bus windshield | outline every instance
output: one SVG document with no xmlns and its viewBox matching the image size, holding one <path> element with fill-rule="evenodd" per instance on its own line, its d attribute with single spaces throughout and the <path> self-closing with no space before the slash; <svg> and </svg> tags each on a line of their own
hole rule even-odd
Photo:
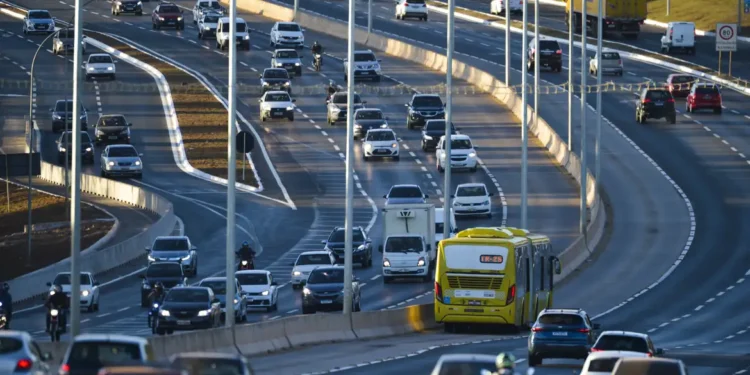
<svg viewBox="0 0 750 375">
<path fill-rule="evenodd" d="M 448 269 L 488 271 L 504 271 L 506 268 L 508 255 L 509 251 L 506 247 L 494 245 L 484 245 L 474 244 L 470 245 L 462 244 L 450 244 L 444 247 L 443 253 L 445 258 L 445 262 Z"/>
</svg>

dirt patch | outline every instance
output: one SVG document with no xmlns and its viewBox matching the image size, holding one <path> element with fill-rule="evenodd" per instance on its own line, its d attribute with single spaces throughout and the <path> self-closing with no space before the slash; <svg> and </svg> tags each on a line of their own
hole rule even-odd
<svg viewBox="0 0 750 375">
<path fill-rule="evenodd" d="M 5 182 L 1 182 L 0 190 L 2 201 L 0 205 L 0 271 L 1 280 L 9 280 L 19 276 L 54 263 L 70 256 L 70 231 L 68 227 L 45 230 L 32 231 L 32 253 L 30 265 L 28 261 L 27 236 L 24 232 L 24 227 L 27 223 L 27 199 L 28 189 L 10 183 L 10 211 L 8 207 Z M 37 191 L 32 191 L 32 209 L 33 225 L 69 221 L 69 217 L 64 199 Z M 81 248 L 86 249 L 107 234 L 115 222 L 105 221 L 85 223 L 81 225 Z M 107 214 L 89 205 L 81 204 L 82 220 L 89 220 L 110 218 Z"/>
<path fill-rule="evenodd" d="M 174 66 L 157 59 L 122 42 L 99 33 L 90 32 L 87 34 L 117 50 L 154 67 L 164 75 L 170 86 L 187 158 L 193 167 L 214 176 L 227 178 L 227 135 L 228 111 L 198 80 Z M 255 178 L 254 173 L 248 173 L 245 184 L 258 187 L 258 183 Z M 242 158 L 240 155 L 236 164 L 239 176 L 242 170 Z"/>
</svg>

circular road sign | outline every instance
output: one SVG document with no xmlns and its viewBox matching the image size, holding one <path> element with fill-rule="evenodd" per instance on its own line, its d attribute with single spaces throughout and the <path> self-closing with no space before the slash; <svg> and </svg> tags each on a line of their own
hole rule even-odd
<svg viewBox="0 0 750 375">
<path fill-rule="evenodd" d="M 236 148 L 237 152 L 242 153 L 247 153 L 252 151 L 254 147 L 255 140 L 253 136 L 250 132 L 246 131 L 240 131 L 236 136 Z"/>
<path fill-rule="evenodd" d="M 724 40 L 728 41 L 734 38 L 734 26 L 724 25 L 719 30 L 719 36 Z"/>
</svg>

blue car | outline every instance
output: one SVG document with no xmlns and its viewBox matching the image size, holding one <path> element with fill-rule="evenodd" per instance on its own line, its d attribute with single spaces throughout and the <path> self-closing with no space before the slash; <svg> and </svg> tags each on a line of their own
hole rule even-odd
<svg viewBox="0 0 750 375">
<path fill-rule="evenodd" d="M 595 331 L 600 329 L 600 325 L 592 323 L 590 318 L 586 312 L 580 309 L 546 309 L 539 313 L 536 323 L 532 326 L 528 342 L 528 360 L 529 366 L 537 366 L 542 364 L 544 358 L 586 359 L 596 339 Z"/>
</svg>

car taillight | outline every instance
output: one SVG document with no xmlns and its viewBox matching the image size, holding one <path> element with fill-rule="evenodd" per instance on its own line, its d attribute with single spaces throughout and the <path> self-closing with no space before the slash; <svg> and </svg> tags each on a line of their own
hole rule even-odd
<svg viewBox="0 0 750 375">
<path fill-rule="evenodd" d="M 653 357 L 653 354 L 651 353 L 647 353 L 648 358 L 649 357 Z"/>
<path fill-rule="evenodd" d="M 510 286 L 507 293 L 506 301 L 506 305 L 508 305 L 512 303 L 515 299 L 516 293 L 516 288 L 515 284 L 514 284 Z"/>
<path fill-rule="evenodd" d="M 32 364 L 31 360 L 27 359 L 24 358 L 17 361 L 17 365 L 16 366 L 15 371 L 20 372 L 25 372 L 30 370 L 32 366 Z"/>
<path fill-rule="evenodd" d="M 622 65 L 622 61 L 620 58 L 618 61 L 619 66 L 620 65 Z"/>
<path fill-rule="evenodd" d="M 558 50 L 557 49 L 556 54 L 561 55 L 562 54 L 562 50 Z"/>
<path fill-rule="evenodd" d="M 59 375 L 68 375 L 70 370 L 70 368 L 69 364 L 62 364 L 59 371 Z"/>
<path fill-rule="evenodd" d="M 591 352 L 598 352 L 602 351 L 601 349 L 593 348 L 592 347 Z"/>
<path fill-rule="evenodd" d="M 578 330 L 578 332 L 583 333 L 588 333 L 591 331 L 587 328 L 582 328 Z"/>
<path fill-rule="evenodd" d="M 667 103 L 673 103 L 675 102 L 673 98 L 669 98 L 668 100 L 667 98 Z"/>
<path fill-rule="evenodd" d="M 652 101 L 649 99 L 645 99 L 641 102 L 644 104 L 650 103 Z"/>
<path fill-rule="evenodd" d="M 439 283 L 440 282 L 435 282 L 434 285 L 434 292 L 437 299 L 442 301 L 443 299 L 442 289 Z"/>
<path fill-rule="evenodd" d="M 408 3 L 404 3 L 404 6 L 408 6 L 410 4 Z"/>
<path fill-rule="evenodd" d="M 534 332 L 539 332 L 543 331 L 543 328 L 539 327 L 532 327 L 531 331 L 532 330 Z"/>
</svg>

